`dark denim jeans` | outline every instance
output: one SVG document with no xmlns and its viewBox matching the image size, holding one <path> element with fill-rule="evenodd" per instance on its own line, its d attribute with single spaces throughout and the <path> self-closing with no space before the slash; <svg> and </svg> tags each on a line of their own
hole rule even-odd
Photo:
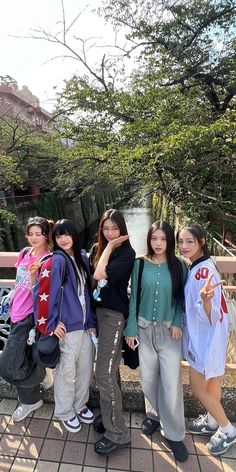
<svg viewBox="0 0 236 472">
<path fill-rule="evenodd" d="M 30 314 L 23 320 L 16 323 L 11 323 L 11 330 L 5 346 L 3 350 L 0 354 L 0 376 L 10 384 L 16 386 L 18 395 L 21 403 L 30 404 L 35 403 L 41 399 L 40 383 L 41 383 L 45 376 L 45 369 L 37 365 L 33 360 L 31 354 L 31 346 L 27 346 L 27 341 L 29 332 L 35 325 L 33 314 Z"/>
</svg>

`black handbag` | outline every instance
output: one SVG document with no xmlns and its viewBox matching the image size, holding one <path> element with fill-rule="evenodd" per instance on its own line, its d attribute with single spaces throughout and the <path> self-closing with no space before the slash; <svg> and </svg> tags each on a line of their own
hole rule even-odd
<svg viewBox="0 0 236 472">
<path fill-rule="evenodd" d="M 32 346 L 32 355 L 33 359 L 36 363 L 42 367 L 55 368 L 58 363 L 60 359 L 60 355 L 59 338 L 54 335 L 45 335 L 38 331 L 37 330 L 35 342 Z"/>
<path fill-rule="evenodd" d="M 124 365 L 126 365 L 130 368 L 132 369 L 136 369 L 139 365 L 139 356 L 138 347 L 134 350 L 130 348 L 124 338 L 123 343 L 123 351 Z M 144 259 L 140 257 L 139 262 L 139 267 L 138 278 L 137 291 L 136 312 L 136 317 L 138 317 L 140 301 L 141 291 L 141 284 L 142 276 L 144 265 Z"/>
</svg>

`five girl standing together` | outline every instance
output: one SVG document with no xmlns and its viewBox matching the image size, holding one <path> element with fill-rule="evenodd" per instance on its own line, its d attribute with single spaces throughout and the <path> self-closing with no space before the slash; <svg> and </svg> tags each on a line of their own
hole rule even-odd
<svg viewBox="0 0 236 472">
<path fill-rule="evenodd" d="M 236 440 L 236 429 L 229 421 L 220 402 L 221 396 L 220 377 L 224 372 L 228 322 L 226 305 L 219 275 L 209 256 L 204 229 L 198 223 L 187 226 L 178 231 L 177 238 L 180 253 L 191 261 L 190 272 L 182 260 L 175 256 L 174 231 L 168 223 L 159 220 L 150 227 L 147 238 L 147 252 L 143 259 L 143 269 L 140 273 L 140 258 L 135 260 L 135 254 L 130 244 L 124 217 L 118 210 L 110 209 L 101 218 L 98 233 L 98 242 L 92 249 L 89 263 L 86 252 L 81 250 L 78 232 L 72 222 L 63 219 L 55 224 L 52 235 L 54 254 L 49 258 L 49 245 L 50 225 L 45 219 L 37 217 L 30 220 L 25 231 L 31 248 L 21 251 L 17 264 L 17 276 L 11 311 L 11 331 L 4 349 L 0 357 L 0 375 L 11 384 L 16 385 L 21 404 L 13 414 L 14 421 L 19 421 L 42 405 L 40 382 L 45 382 L 46 371 L 32 361 L 27 341 L 30 329 L 38 322 L 38 311 L 44 313 L 43 321 L 46 333 L 59 337 L 61 356 L 54 377 L 55 415 L 70 432 L 78 432 L 81 427 L 80 422 L 90 423 L 94 422 L 94 415 L 87 406 L 93 361 L 93 351 L 92 334 L 98 333 L 98 347 L 96 367 L 96 374 L 100 395 L 101 415 L 95 419 L 94 428 L 105 435 L 93 446 L 98 454 L 107 455 L 130 444 L 130 437 L 123 413 L 119 373 L 123 334 L 129 347 L 134 350 L 137 337 L 139 342 L 140 373 L 146 408 L 146 417 L 141 427 L 145 434 L 151 434 L 159 427 L 176 460 L 184 462 L 189 455 L 183 442 L 185 431 L 183 397 L 180 369 L 182 337 L 183 341 L 183 355 L 190 365 L 190 383 L 193 394 L 201 401 L 208 412 L 189 424 L 188 429 L 192 434 L 207 434 L 211 437 L 207 446 L 212 455 L 223 454 Z M 131 294 L 129 303 L 126 292 L 131 274 Z M 95 308 L 91 309 L 90 294 L 94 288 Z M 39 290 L 43 282 L 44 294 Z M 141 294 L 137 297 L 138 286 Z"/>
</svg>

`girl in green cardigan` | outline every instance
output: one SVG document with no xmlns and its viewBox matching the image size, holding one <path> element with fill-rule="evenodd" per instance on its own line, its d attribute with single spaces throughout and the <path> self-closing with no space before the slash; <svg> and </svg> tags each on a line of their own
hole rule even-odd
<svg viewBox="0 0 236 472">
<path fill-rule="evenodd" d="M 142 429 L 145 434 L 152 434 L 161 425 L 161 431 L 177 460 L 182 462 L 187 459 L 188 453 L 183 441 L 185 434 L 185 427 L 182 386 L 180 373 L 181 351 L 183 291 L 187 272 L 187 268 L 175 255 L 175 241 L 173 228 L 166 222 L 158 221 L 151 225 L 147 237 L 147 253 L 144 257 L 144 265 L 141 282 L 141 289 L 139 309 L 137 314 L 137 289 L 140 260 L 136 259 L 132 273 L 129 315 L 125 331 L 126 341 L 130 348 L 135 349 L 135 339 L 139 338 L 139 353 L 141 381 L 146 403 L 147 416 L 143 422 Z"/>
</svg>

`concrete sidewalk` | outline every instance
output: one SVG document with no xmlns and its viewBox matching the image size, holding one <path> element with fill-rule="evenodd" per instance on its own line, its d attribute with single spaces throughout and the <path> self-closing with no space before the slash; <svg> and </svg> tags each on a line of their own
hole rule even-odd
<svg viewBox="0 0 236 472">
<path fill-rule="evenodd" d="M 144 415 L 140 413 L 126 413 L 127 423 L 131 429 L 132 444 L 130 448 L 119 451 L 107 458 L 100 457 L 93 451 L 93 443 L 102 436 L 94 432 L 93 426 L 83 424 L 80 432 L 75 434 L 66 432 L 58 421 L 53 420 L 53 404 L 44 404 L 42 408 L 23 421 L 15 424 L 11 421 L 11 416 L 17 404 L 16 400 L 2 399 L 0 403 L 0 472 L 123 472 L 127 471 L 140 472 L 225 472 L 236 472 L 236 444 L 220 458 L 215 458 L 209 455 L 205 446 L 207 439 L 201 436 L 186 435 L 185 443 L 189 452 L 189 458 L 184 464 L 176 463 L 172 455 L 163 442 L 161 435 L 157 431 L 150 439 L 143 435 L 140 428 Z"/>
</svg>

